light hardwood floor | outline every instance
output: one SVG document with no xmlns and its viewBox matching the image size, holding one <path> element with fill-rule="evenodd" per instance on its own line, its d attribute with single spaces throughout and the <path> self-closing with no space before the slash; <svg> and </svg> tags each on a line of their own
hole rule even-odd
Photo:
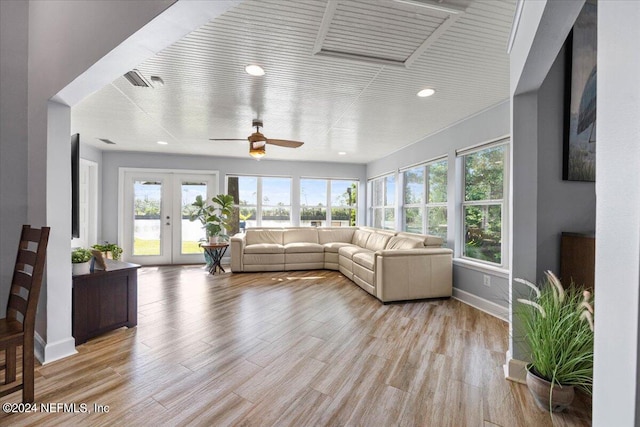
<svg viewBox="0 0 640 427">
<path fill-rule="evenodd" d="M 336 272 L 324 271 L 209 275 L 201 266 L 142 268 L 139 272 L 139 323 L 136 328 L 116 330 L 77 347 L 77 355 L 36 368 L 36 399 L 38 403 L 87 404 L 91 413 L 52 413 L 6 414 L 0 411 L 0 425 L 111 425 L 134 426 L 154 425 L 329 426 L 511 426 L 590 425 L 591 407 L 588 399 L 582 396 L 567 413 L 552 416 L 536 407 L 525 386 L 505 380 L 502 367 L 507 347 L 507 324 L 453 299 L 384 305 Z M 94 413 L 94 404 L 108 405 L 109 413 Z M 15 393 L 1 402 L 20 402 L 20 393 Z"/>
</svg>

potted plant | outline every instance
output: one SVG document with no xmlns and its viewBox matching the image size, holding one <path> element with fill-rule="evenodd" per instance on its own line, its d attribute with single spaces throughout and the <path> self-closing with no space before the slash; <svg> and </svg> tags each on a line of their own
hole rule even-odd
<svg viewBox="0 0 640 427">
<path fill-rule="evenodd" d="M 232 195 L 219 194 L 211 199 L 211 203 L 204 199 L 199 194 L 196 198 L 195 202 L 192 203 L 189 217 L 190 221 L 194 221 L 199 220 L 205 230 L 210 243 L 216 243 L 221 236 L 226 236 L 224 232 L 232 230 L 231 218 L 233 214 L 234 200 Z"/>
<path fill-rule="evenodd" d="M 110 243 L 107 241 L 105 241 L 104 244 L 96 244 L 91 247 L 104 253 L 105 258 L 110 259 L 116 260 L 120 260 L 122 256 L 123 250 L 121 247 L 114 243 Z"/>
<path fill-rule="evenodd" d="M 90 250 L 83 248 L 77 248 L 71 251 L 72 275 L 81 275 L 90 273 L 90 261 L 92 257 L 92 254 Z"/>
<path fill-rule="evenodd" d="M 560 280 L 550 271 L 546 271 L 543 283 L 540 288 L 522 278 L 514 281 L 527 285 L 533 292 L 530 299 L 523 298 L 516 300 L 522 304 L 516 313 L 521 320 L 527 343 L 530 349 L 530 363 L 527 367 L 527 384 L 538 406 L 546 410 L 560 412 L 570 405 L 574 397 L 574 388 L 580 389 L 591 395 L 593 374 L 594 314 L 594 299 L 592 294 L 573 285 L 564 290 Z"/>
</svg>

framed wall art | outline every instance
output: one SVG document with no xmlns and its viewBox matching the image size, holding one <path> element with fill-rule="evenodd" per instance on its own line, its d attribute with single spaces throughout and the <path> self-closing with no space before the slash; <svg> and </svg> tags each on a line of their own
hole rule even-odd
<svg viewBox="0 0 640 427">
<path fill-rule="evenodd" d="M 596 159 L 596 99 L 597 77 L 597 4 L 587 0 L 566 42 L 565 120 L 565 133 L 563 155 L 563 179 L 573 181 L 595 181 Z"/>
</svg>

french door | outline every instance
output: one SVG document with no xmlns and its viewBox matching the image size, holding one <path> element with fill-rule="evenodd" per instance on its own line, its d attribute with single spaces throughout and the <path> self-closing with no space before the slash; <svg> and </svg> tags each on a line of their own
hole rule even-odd
<svg viewBox="0 0 640 427">
<path fill-rule="evenodd" d="M 217 194 L 218 182 L 217 173 L 191 173 L 172 171 L 125 170 L 122 176 L 121 196 L 122 218 L 119 229 L 123 243 L 125 261 L 146 265 L 200 263 L 204 261 L 202 250 L 199 246 L 200 240 L 206 236 L 199 221 L 189 222 L 187 208 L 199 195 L 208 199 Z"/>
</svg>

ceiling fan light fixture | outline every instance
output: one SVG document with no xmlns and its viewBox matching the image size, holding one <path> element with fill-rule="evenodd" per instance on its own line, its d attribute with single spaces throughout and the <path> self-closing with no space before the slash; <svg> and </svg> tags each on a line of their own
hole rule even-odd
<svg viewBox="0 0 640 427">
<path fill-rule="evenodd" d="M 435 90 L 431 88 L 427 88 L 420 90 L 417 94 L 418 97 L 429 97 L 435 94 Z"/>
<path fill-rule="evenodd" d="M 265 74 L 265 70 L 260 66 L 255 64 L 250 64 L 246 66 L 245 65 L 245 70 L 249 75 L 256 76 L 262 76 Z"/>
<path fill-rule="evenodd" d="M 250 144 L 250 150 L 249 152 L 250 156 L 258 160 L 265 156 L 266 154 L 265 145 L 255 146 L 254 144 Z"/>
</svg>

